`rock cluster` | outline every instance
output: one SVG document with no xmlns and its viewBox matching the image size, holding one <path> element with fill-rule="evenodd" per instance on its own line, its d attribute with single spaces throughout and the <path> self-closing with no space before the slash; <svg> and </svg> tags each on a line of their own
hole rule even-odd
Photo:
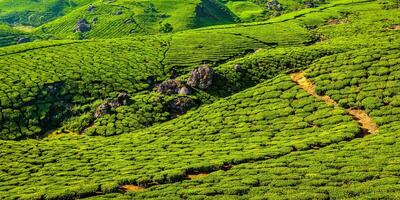
<svg viewBox="0 0 400 200">
<path fill-rule="evenodd" d="M 209 66 L 207 65 L 203 65 L 198 68 L 191 71 L 188 79 L 187 82 L 188 85 L 195 88 L 203 89 L 203 90 L 208 88 L 212 85 L 214 77 L 215 74 L 213 69 Z"/>
<path fill-rule="evenodd" d="M 267 2 L 267 8 L 268 10 L 281 11 L 282 9 L 282 7 L 280 3 L 276 0 L 271 0 Z"/>
<path fill-rule="evenodd" d="M 157 87 L 157 92 L 165 95 L 180 94 L 184 95 L 188 95 L 190 92 L 189 88 L 185 87 L 187 86 L 181 82 L 181 81 L 173 79 L 169 79 L 169 80 L 163 82 L 159 85 Z"/>
<path fill-rule="evenodd" d="M 75 32 L 80 32 L 82 33 L 87 32 L 91 30 L 91 26 L 87 20 L 85 19 L 80 19 L 76 24 L 74 29 L 72 30 Z"/>
<path fill-rule="evenodd" d="M 197 105 L 197 104 L 192 98 L 186 97 L 179 97 L 175 99 L 168 104 L 168 109 L 172 115 L 172 117 L 176 117 L 177 115 L 181 115 L 185 113 L 189 110 Z"/>
<path fill-rule="evenodd" d="M 92 5 L 90 5 L 87 9 L 88 12 L 91 12 L 95 10 L 96 8 L 96 6 Z"/>
<path fill-rule="evenodd" d="M 19 44 L 26 43 L 31 41 L 30 38 L 24 37 L 20 38 L 19 38 L 17 42 L 17 44 Z"/>
<path fill-rule="evenodd" d="M 95 118 L 99 118 L 102 116 L 111 112 L 111 110 L 117 108 L 121 106 L 127 105 L 128 101 L 130 98 L 130 97 L 127 93 L 123 92 L 117 96 L 117 99 L 110 101 L 106 101 L 99 106 L 97 108 L 95 112 Z"/>
<path fill-rule="evenodd" d="M 234 67 L 235 72 L 241 72 L 242 70 L 242 68 L 240 64 L 236 64 Z"/>
</svg>

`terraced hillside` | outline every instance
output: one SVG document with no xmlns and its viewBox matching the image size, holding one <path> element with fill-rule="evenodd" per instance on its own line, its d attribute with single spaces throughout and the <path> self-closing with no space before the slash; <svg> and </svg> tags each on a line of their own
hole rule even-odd
<svg viewBox="0 0 400 200">
<path fill-rule="evenodd" d="M 161 33 L 184 30 L 196 27 L 219 24 L 232 23 L 235 21 L 234 17 L 230 12 L 213 0 L 192 0 L 188 1 L 176 0 L 136 1 L 119 0 L 110 2 L 98 1 L 75 10 L 69 14 L 50 23 L 45 24 L 40 28 L 40 32 L 54 35 L 58 37 L 68 38 L 111 38 L 136 35 L 137 34 L 148 34 Z M 77 28 L 81 19 L 86 19 L 87 29 Z"/>
<path fill-rule="evenodd" d="M 78 132 L 82 131 L 94 121 L 93 113 L 102 100 L 115 98 L 119 93 L 125 92 L 134 97 L 139 92 L 145 92 L 146 97 L 137 99 L 140 108 L 136 108 L 138 104 L 132 103 L 131 109 L 143 109 L 145 101 L 160 104 L 152 98 L 151 88 L 171 76 L 170 70 L 176 71 L 177 75 L 185 73 L 204 63 L 217 65 L 260 48 L 270 49 L 279 46 L 299 46 L 306 45 L 315 40 L 314 36 L 296 19 L 279 23 L 259 25 L 259 30 L 267 34 L 263 35 L 246 25 L 233 27 L 226 29 L 215 29 L 183 32 L 171 35 L 166 35 L 92 41 L 50 41 L 20 45 L 3 49 L 4 53 L 1 60 L 3 81 L 1 98 L 3 127 L 1 137 L 5 139 L 14 139 L 39 136 L 59 126 L 64 122 L 73 126 L 68 128 Z M 148 118 L 139 123 L 135 120 L 128 125 L 133 130 L 158 121 L 165 121 L 164 113 L 161 117 L 145 108 L 145 113 L 150 112 Z M 108 135 L 113 135 L 121 132 L 121 125 L 112 117 L 100 123 L 108 126 L 107 131 L 102 130 L 93 134 Z M 65 120 L 76 116 L 82 117 L 70 123 Z M 30 59 L 29 64 L 23 61 Z M 59 114 L 53 116 L 54 111 Z M 331 15 L 340 15 L 337 12 Z M 17 60 L 22 62 L 11 62 Z"/>
<path fill-rule="evenodd" d="M 67 13 L 77 7 L 93 2 L 95 0 L 73 0 L 69 1 L 55 0 L 37 1 L 15 0 L 0 0 L 0 22 L 10 24 L 19 24 L 35 26 L 40 25 L 44 23 L 54 19 L 62 15 Z"/>
<path fill-rule="evenodd" d="M 282 15 L 263 22 L 213 26 L 192 30 L 144 36 L 83 40 L 52 40 L 28 43 L 0 48 L 0 199 L 296 199 L 398 199 L 400 194 L 398 164 L 400 74 L 400 15 L 394 1 L 340 0 Z M 255 1 L 253 6 L 268 2 Z M 224 6 L 234 3 L 221 1 Z M 60 29 L 60 34 L 70 34 Z M 93 4 L 97 10 L 100 4 Z"/>
<path fill-rule="evenodd" d="M 0 47 L 12 45 L 19 43 L 23 43 L 31 41 L 34 37 L 35 36 L 31 34 L 26 32 L 16 30 L 7 25 L 0 24 Z"/>
<path fill-rule="evenodd" d="M 316 1 L 310 5 L 306 2 L 301 3 L 293 1 L 284 1 L 282 4 L 276 1 L 271 2 L 235 1 L 201 0 L 192 0 L 188 1 L 176 0 L 136 1 L 119 0 L 110 2 L 102 1 L 96 1 L 89 5 L 80 7 L 67 15 L 44 25 L 37 29 L 39 34 L 49 34 L 59 38 L 77 38 L 81 39 L 98 38 L 113 38 L 126 36 L 172 32 L 195 28 L 221 24 L 231 24 L 236 22 L 253 21 L 261 21 L 286 12 L 323 5 L 323 3 Z"/>
</svg>

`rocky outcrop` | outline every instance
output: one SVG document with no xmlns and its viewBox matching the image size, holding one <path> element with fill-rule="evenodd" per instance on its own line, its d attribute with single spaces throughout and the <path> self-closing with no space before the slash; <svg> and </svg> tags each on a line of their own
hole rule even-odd
<svg viewBox="0 0 400 200">
<path fill-rule="evenodd" d="M 270 10 L 277 11 L 281 11 L 282 9 L 282 7 L 280 3 L 276 0 L 271 0 L 267 2 L 267 9 Z"/>
<path fill-rule="evenodd" d="M 19 44 L 26 43 L 31 41 L 30 38 L 24 37 L 23 38 L 19 38 L 17 42 L 17 44 Z"/>
<path fill-rule="evenodd" d="M 99 118 L 104 115 L 106 114 L 110 114 L 109 113 L 111 110 L 111 105 L 110 107 L 109 102 L 105 102 L 103 103 L 99 106 L 97 108 L 95 112 L 95 118 Z"/>
<path fill-rule="evenodd" d="M 185 86 L 181 81 L 173 79 L 168 79 L 170 80 L 165 81 L 158 85 L 156 91 L 159 93 L 166 95 L 170 95 L 177 94 L 180 92 L 181 88 L 185 87 Z"/>
<path fill-rule="evenodd" d="M 109 104 L 112 108 L 116 108 L 122 106 L 127 105 L 127 101 L 131 98 L 130 97 L 127 93 L 123 92 L 121 93 L 117 96 L 117 99 L 111 101 Z"/>
<path fill-rule="evenodd" d="M 190 91 L 188 87 L 185 86 L 181 88 L 178 93 L 180 95 L 189 95 L 190 93 Z"/>
<path fill-rule="evenodd" d="M 93 12 L 96 8 L 96 6 L 92 5 L 90 5 L 87 9 L 88 12 Z"/>
<path fill-rule="evenodd" d="M 197 105 L 196 101 L 188 97 L 179 97 L 175 99 L 168 104 L 168 109 L 171 114 L 171 115 L 173 118 L 179 115 L 185 114 L 186 112 Z"/>
<path fill-rule="evenodd" d="M 74 29 L 72 30 L 75 32 L 80 32 L 82 33 L 87 32 L 91 30 L 91 26 L 86 19 L 80 19 L 76 24 Z"/>
<path fill-rule="evenodd" d="M 209 66 L 207 65 L 203 65 L 198 68 L 191 71 L 189 77 L 187 81 L 187 84 L 192 87 L 202 89 L 206 89 L 210 87 L 212 85 L 214 77 L 215 74 L 213 69 Z"/>
<path fill-rule="evenodd" d="M 102 116 L 111 112 L 111 110 L 128 104 L 128 99 L 129 101 L 130 97 L 127 93 L 123 92 L 121 94 L 120 92 L 115 100 L 108 101 L 110 100 L 105 101 L 105 102 L 98 106 L 95 112 L 95 118 L 99 118 Z"/>
<path fill-rule="evenodd" d="M 240 64 L 236 64 L 234 67 L 235 72 L 241 72 L 242 70 L 242 68 Z"/>
</svg>

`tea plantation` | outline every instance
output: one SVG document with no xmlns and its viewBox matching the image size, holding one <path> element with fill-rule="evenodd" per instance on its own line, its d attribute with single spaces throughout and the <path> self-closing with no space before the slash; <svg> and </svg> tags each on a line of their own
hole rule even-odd
<svg viewBox="0 0 400 200">
<path fill-rule="evenodd" d="M 400 118 L 400 9 L 398 2 L 393 0 L 271 1 L 164 0 L 146 1 L 37 1 L 31 2 L 0 0 L 0 17 L 19 16 L 19 22 L 9 25 L 0 25 L 0 126 L 0 199 L 23 199 L 36 200 L 59 199 L 357 199 L 400 199 L 399 152 Z M 46 16 L 35 22 L 36 17 L 25 19 L 28 14 Z M 24 25 L 35 25 L 31 29 Z"/>
<path fill-rule="evenodd" d="M 65 1 L 55 0 L 37 1 L 15 0 L 2 0 L 0 3 L 0 22 L 10 24 L 19 24 L 35 26 L 40 25 L 44 23 L 54 19 L 62 15 L 67 13 L 75 8 L 88 4 L 95 0 L 75 0 Z"/>
</svg>

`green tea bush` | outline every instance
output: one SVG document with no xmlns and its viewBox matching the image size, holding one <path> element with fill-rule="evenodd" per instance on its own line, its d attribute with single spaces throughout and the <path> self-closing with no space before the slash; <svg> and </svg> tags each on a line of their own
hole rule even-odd
<svg viewBox="0 0 400 200">
<path fill-rule="evenodd" d="M 47 138 L 41 141 L 29 140 L 16 142 L 10 141 L 2 141 L 2 159 L 9 160 L 3 164 L 2 168 L 7 168 L 6 177 L 25 177 L 25 172 L 29 171 L 33 176 L 42 178 L 28 178 L 23 181 L 21 186 L 17 187 L 18 192 L 11 195 L 16 197 L 24 194 L 23 189 L 28 188 L 33 184 L 40 189 L 42 195 L 51 195 L 58 198 L 71 194 L 67 191 L 73 191 L 77 197 L 81 192 L 73 187 L 90 182 L 92 187 L 82 190 L 82 195 L 93 191 L 96 185 L 100 185 L 100 191 L 107 193 L 114 191 L 118 184 L 125 184 L 132 183 L 144 186 L 149 186 L 155 183 L 169 183 L 182 181 L 186 175 L 196 171 L 206 173 L 222 169 L 225 164 L 239 164 L 264 159 L 269 156 L 274 157 L 285 155 L 296 149 L 302 150 L 311 148 L 313 144 L 319 143 L 324 145 L 353 138 L 359 131 L 358 125 L 343 112 L 334 112 L 332 107 L 328 106 L 323 102 L 315 99 L 311 101 L 310 97 L 293 83 L 288 76 L 279 76 L 274 79 L 210 105 L 204 106 L 177 119 L 140 131 L 113 137 L 69 136 L 61 136 L 56 139 Z M 267 94 L 271 92 L 280 92 L 305 93 L 297 97 L 325 110 L 326 117 L 336 117 L 342 120 L 323 123 L 318 127 L 311 126 L 319 121 L 310 119 L 307 123 L 299 123 L 303 117 L 307 117 L 313 113 L 301 111 L 301 104 L 296 108 L 291 108 L 291 101 Z M 250 185 L 258 185 L 256 179 L 238 179 L 239 183 L 235 187 L 218 189 L 213 187 L 204 191 L 204 195 L 214 195 L 220 193 L 235 195 L 244 195 L 250 191 Z M 261 115 L 271 116 L 269 120 L 252 117 Z M 253 101 L 255 96 L 265 96 L 262 101 Z M 227 125 L 211 124 L 217 119 Z M 14 163 L 17 154 L 25 158 Z M 270 107 L 268 103 L 279 103 L 279 107 Z M 75 184 L 68 183 L 69 177 L 73 177 Z M 11 167 L 15 165 L 21 166 L 27 164 L 26 168 Z M 5 187 L 14 183 L 5 181 Z M 287 142 L 289 138 L 293 139 L 297 142 Z M 295 183 L 284 181 L 285 184 L 291 185 Z M 108 124 L 103 131 L 107 134 Z M 247 117 L 241 117 L 245 111 Z M 259 130 L 253 132 L 255 126 Z M 24 149 L 33 149 L 28 152 Z M 65 191 L 61 193 L 55 191 Z M 0 192 L 2 196 L 6 195 Z"/>
</svg>

